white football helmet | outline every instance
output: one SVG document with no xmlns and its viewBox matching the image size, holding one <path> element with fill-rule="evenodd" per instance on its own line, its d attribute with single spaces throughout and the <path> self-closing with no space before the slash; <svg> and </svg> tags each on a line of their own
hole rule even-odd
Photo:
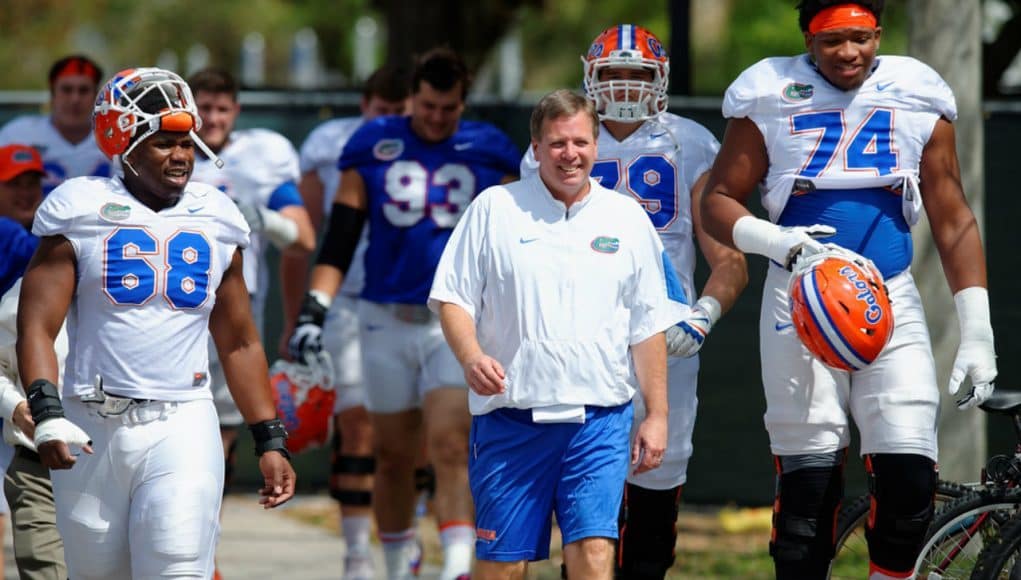
<svg viewBox="0 0 1021 580">
<path fill-rule="evenodd" d="M 623 24 L 606 29 L 593 41 L 588 52 L 582 59 L 584 66 L 584 88 L 587 95 L 594 103 L 601 119 L 628 122 L 637 122 L 653 118 L 667 109 L 668 102 L 669 60 L 665 50 L 656 36 L 641 26 Z M 640 80 L 602 79 L 602 74 L 609 69 L 625 69 L 651 72 L 651 81 Z"/>
<path fill-rule="evenodd" d="M 170 71 L 158 68 L 135 68 L 117 72 L 98 93 L 93 112 L 93 129 L 98 147 L 109 158 L 119 155 L 126 158 L 139 143 L 160 130 L 189 133 L 197 146 L 220 167 L 223 163 L 194 132 L 201 127 L 201 120 L 189 86 L 181 77 Z"/>
</svg>

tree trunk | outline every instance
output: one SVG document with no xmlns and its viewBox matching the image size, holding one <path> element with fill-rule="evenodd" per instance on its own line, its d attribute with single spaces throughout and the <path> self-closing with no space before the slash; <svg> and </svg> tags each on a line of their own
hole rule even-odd
<svg viewBox="0 0 1021 580">
<path fill-rule="evenodd" d="M 911 27 L 909 31 L 909 52 L 938 71 L 954 90 L 959 115 L 955 125 L 963 189 L 978 222 L 980 230 L 984 230 L 983 162 L 984 158 L 981 100 L 982 75 L 981 6 L 977 0 L 910 0 Z M 946 388 L 959 341 L 959 331 L 955 309 L 927 221 L 923 220 L 914 230 L 915 256 L 913 271 L 924 303 L 938 372 L 938 385 L 942 393 Z M 939 427 L 941 477 L 961 481 L 975 481 L 985 463 L 987 447 L 984 413 L 978 410 L 960 412 L 949 397 L 943 394 Z"/>
</svg>

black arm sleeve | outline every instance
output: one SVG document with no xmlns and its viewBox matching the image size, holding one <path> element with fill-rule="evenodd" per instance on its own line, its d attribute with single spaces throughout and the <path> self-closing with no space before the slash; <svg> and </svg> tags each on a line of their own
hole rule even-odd
<svg viewBox="0 0 1021 580">
<path fill-rule="evenodd" d="M 319 250 L 316 264 L 326 264 L 336 267 L 345 274 L 350 265 L 367 217 L 367 212 L 344 204 L 335 203 L 332 209 L 329 224 Z"/>
</svg>

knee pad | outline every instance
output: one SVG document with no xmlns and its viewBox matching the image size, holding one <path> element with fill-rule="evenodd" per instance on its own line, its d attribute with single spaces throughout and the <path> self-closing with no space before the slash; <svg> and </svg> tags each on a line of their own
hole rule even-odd
<svg viewBox="0 0 1021 580">
<path fill-rule="evenodd" d="M 681 496 L 681 486 L 663 490 L 651 490 L 629 483 L 625 487 L 619 522 L 619 537 L 615 575 L 617 579 L 636 580 L 662 580 L 675 561 L 675 549 L 677 534 L 676 524 Z"/>
<path fill-rule="evenodd" d="M 873 454 L 865 457 L 869 488 L 872 500 L 866 534 L 871 562 L 881 568 L 894 572 L 907 572 L 912 571 L 919 550 L 924 542 L 927 529 L 932 520 L 934 512 L 934 498 L 938 477 L 934 462 L 925 456 L 909 454 Z"/>
<path fill-rule="evenodd" d="M 416 468 L 414 474 L 414 479 L 415 489 L 417 493 L 426 492 L 428 498 L 434 497 L 436 488 L 435 472 L 431 464 L 421 468 Z"/>
<path fill-rule="evenodd" d="M 372 491 L 362 490 L 355 490 L 344 488 L 339 484 L 337 475 L 350 475 L 361 476 L 372 475 L 375 471 L 375 459 L 370 456 L 347 456 L 334 453 L 330 481 L 330 495 L 342 505 L 357 507 L 366 507 L 371 505 L 372 499 Z"/>
<path fill-rule="evenodd" d="M 770 552 L 776 569 L 778 580 L 789 579 L 825 578 L 834 553 L 834 541 L 836 517 L 843 494 L 845 449 L 833 453 L 776 457 L 777 478 Z"/>
</svg>

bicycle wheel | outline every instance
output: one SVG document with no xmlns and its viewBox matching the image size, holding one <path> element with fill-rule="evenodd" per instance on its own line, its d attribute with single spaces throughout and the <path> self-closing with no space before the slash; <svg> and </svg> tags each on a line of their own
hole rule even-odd
<svg viewBox="0 0 1021 580">
<path fill-rule="evenodd" d="M 948 504 L 938 512 L 928 531 L 929 537 L 922 549 L 916 563 L 917 578 L 939 578 L 944 579 L 969 578 L 983 549 L 999 538 L 1002 529 L 1018 511 L 1021 500 L 1021 494 L 1016 490 L 991 489 L 972 492 Z"/>
<path fill-rule="evenodd" d="M 999 537 L 988 545 L 982 552 L 971 576 L 972 580 L 1016 579 L 1021 578 L 1021 519 L 1016 517 L 1001 528 Z"/>
<path fill-rule="evenodd" d="M 871 503 L 871 497 L 867 494 L 855 498 L 845 504 L 838 515 L 836 533 L 835 556 L 830 568 L 829 579 L 860 579 L 867 576 L 869 563 L 868 550 L 865 534 L 865 527 Z M 945 504 L 971 492 L 972 488 L 957 483 L 940 480 L 937 485 L 935 500 L 937 511 Z"/>
</svg>

